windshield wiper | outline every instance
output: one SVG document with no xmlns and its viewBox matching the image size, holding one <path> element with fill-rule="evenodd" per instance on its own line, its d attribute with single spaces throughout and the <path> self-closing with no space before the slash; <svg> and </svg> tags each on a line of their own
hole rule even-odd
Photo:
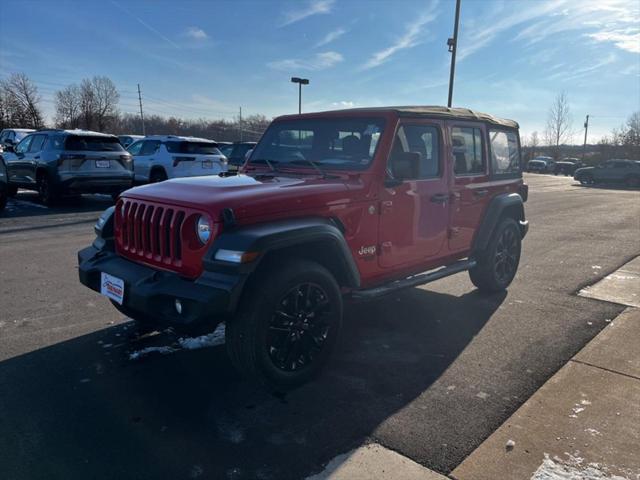
<svg viewBox="0 0 640 480">
<path fill-rule="evenodd" d="M 275 172 L 279 171 L 274 166 L 274 164 L 278 162 L 274 160 L 270 160 L 266 158 L 261 158 L 259 159 L 251 159 L 249 163 L 252 163 L 263 162 L 267 164 L 271 171 Z"/>
<path fill-rule="evenodd" d="M 329 176 L 317 163 L 310 159 L 304 159 L 296 160 L 289 162 L 292 164 L 299 164 L 302 162 L 306 162 L 310 164 L 322 177 L 324 179 L 328 178 Z"/>
</svg>

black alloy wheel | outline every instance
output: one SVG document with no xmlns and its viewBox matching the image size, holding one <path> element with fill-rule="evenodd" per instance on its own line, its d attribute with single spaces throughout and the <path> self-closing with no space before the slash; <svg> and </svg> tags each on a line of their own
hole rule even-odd
<svg viewBox="0 0 640 480">
<path fill-rule="evenodd" d="M 331 307 L 327 294 L 320 285 L 313 283 L 302 283 L 293 287 L 280 299 L 269 323 L 266 339 L 266 346 L 269 357 L 276 368 L 286 372 L 291 372 L 309 367 L 318 356 L 326 343 L 331 326 L 329 319 L 331 312 Z"/>
<path fill-rule="evenodd" d="M 504 284 L 508 284 L 515 275 L 518 265 L 520 244 L 519 239 L 515 236 L 519 233 L 513 229 L 504 229 L 501 233 L 498 239 L 495 251 L 494 266 L 495 275 L 499 283 Z"/>
</svg>

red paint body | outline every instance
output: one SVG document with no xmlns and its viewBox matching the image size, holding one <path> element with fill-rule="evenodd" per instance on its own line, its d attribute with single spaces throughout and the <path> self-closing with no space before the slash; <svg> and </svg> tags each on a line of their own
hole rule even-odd
<svg viewBox="0 0 640 480">
<path fill-rule="evenodd" d="M 207 214 L 216 224 L 216 235 L 222 230 L 221 213 L 224 208 L 233 208 L 238 225 L 267 222 L 278 219 L 311 216 L 334 217 L 344 225 L 346 238 L 360 273 L 362 286 L 366 287 L 441 266 L 468 255 L 475 234 L 490 200 L 498 193 L 509 192 L 519 193 L 523 187 L 522 179 L 490 180 L 487 160 L 485 173 L 471 176 L 454 176 L 449 125 L 474 126 L 486 133 L 484 122 L 402 117 L 387 109 L 367 109 L 280 117 L 273 122 L 289 121 L 301 118 L 356 117 L 383 118 L 387 121 L 372 163 L 365 171 L 348 172 L 322 167 L 337 178 L 325 179 L 308 166 L 283 167 L 283 176 L 253 178 L 270 169 L 264 164 L 257 165 L 245 174 L 227 177 L 214 176 L 178 179 L 136 188 L 126 192 L 118 203 L 116 210 L 116 247 L 119 254 L 129 259 L 155 267 L 176 272 L 188 278 L 196 278 L 202 271 L 201 258 L 214 238 L 205 246 L 200 245 L 195 236 L 195 219 L 198 214 Z M 425 124 L 440 127 L 442 134 L 440 158 L 442 175 L 438 178 L 405 181 L 394 188 L 385 187 L 387 161 L 396 130 L 402 122 Z M 146 245 L 144 235 L 123 231 L 122 215 L 133 215 L 127 206 L 133 202 L 146 204 L 139 220 L 143 223 L 150 222 L 148 228 L 160 229 L 161 218 L 154 220 L 153 213 L 160 207 L 182 213 L 180 218 L 165 219 L 167 235 L 168 255 L 158 252 L 159 245 Z M 450 201 L 443 203 L 434 203 L 429 199 L 436 194 L 449 194 Z M 365 248 L 376 246 L 376 254 L 360 253 Z M 181 246 L 180 259 L 168 250 Z M 485 158 L 490 158 L 486 140 L 483 144 Z"/>
</svg>

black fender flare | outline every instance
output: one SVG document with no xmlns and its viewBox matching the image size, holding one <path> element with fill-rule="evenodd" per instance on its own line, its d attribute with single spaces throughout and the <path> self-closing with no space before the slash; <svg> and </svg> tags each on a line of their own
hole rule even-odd
<svg viewBox="0 0 640 480">
<path fill-rule="evenodd" d="M 343 286 L 357 289 L 360 285 L 360 274 L 339 224 L 332 219 L 321 217 L 306 217 L 302 218 L 287 219 L 244 226 L 233 227 L 220 234 L 215 240 L 203 258 L 203 269 L 212 272 L 239 273 L 248 276 L 257 269 L 268 254 L 281 250 L 292 248 L 310 248 L 308 253 L 316 257 L 321 257 L 332 264 L 332 270 L 337 271 L 341 277 Z M 216 259 L 216 255 L 219 250 L 229 250 L 241 252 L 257 252 L 259 257 L 250 262 L 237 264 Z M 320 243 L 323 249 L 317 248 Z"/>
<path fill-rule="evenodd" d="M 504 193 L 494 197 L 487 207 L 481 224 L 474 238 L 472 252 L 481 252 L 486 248 L 493 232 L 502 217 L 506 214 L 519 222 L 521 232 L 523 239 L 527 232 L 528 223 L 525 219 L 524 204 L 522 197 L 516 193 Z"/>
</svg>

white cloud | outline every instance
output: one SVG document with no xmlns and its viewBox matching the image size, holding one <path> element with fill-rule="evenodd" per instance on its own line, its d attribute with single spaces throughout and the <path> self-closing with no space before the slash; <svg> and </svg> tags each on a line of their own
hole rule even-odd
<svg viewBox="0 0 640 480">
<path fill-rule="evenodd" d="M 382 50 L 375 52 L 366 63 L 362 65 L 361 69 L 368 69 L 377 67 L 390 60 L 393 55 L 402 50 L 414 47 L 420 43 L 419 40 L 424 26 L 433 21 L 438 16 L 434 11 L 436 2 L 432 2 L 428 10 L 414 21 L 407 25 L 404 34 L 400 37 L 390 46 Z"/>
<path fill-rule="evenodd" d="M 355 102 L 351 101 L 343 101 L 345 100 L 337 102 L 332 102 L 331 105 L 332 107 L 347 108 L 353 108 L 356 106 Z"/>
<path fill-rule="evenodd" d="M 331 12 L 335 0 L 311 0 L 303 8 L 286 12 L 284 14 L 284 20 L 280 23 L 280 27 L 292 24 L 314 15 L 321 14 L 327 14 Z"/>
<path fill-rule="evenodd" d="M 629 29 L 603 30 L 586 35 L 598 42 L 613 42 L 616 47 L 623 50 L 634 53 L 640 53 L 640 29 Z"/>
<path fill-rule="evenodd" d="M 193 39 L 198 40 L 205 40 L 209 37 L 208 36 L 206 32 L 200 28 L 195 26 L 191 26 L 186 30 L 185 35 Z"/>
<path fill-rule="evenodd" d="M 635 53 L 640 51 L 640 30 L 637 26 L 640 22 L 640 3 L 634 0 L 547 0 L 528 3 L 505 3 L 499 13 L 493 12 L 481 19 L 463 24 L 461 38 L 459 42 L 458 59 L 462 60 L 489 45 L 502 34 L 515 27 L 519 27 L 519 32 L 512 39 L 516 41 L 522 41 L 529 45 L 534 45 L 546 39 L 558 37 L 566 32 L 577 31 L 597 42 L 611 42 L 618 48 Z"/>
<path fill-rule="evenodd" d="M 343 28 L 339 28 L 326 34 L 321 41 L 319 41 L 316 45 L 316 47 L 320 47 L 328 44 L 336 40 L 346 33 L 346 30 Z"/>
<path fill-rule="evenodd" d="M 600 60 L 595 62 L 591 61 L 588 65 L 577 68 L 573 68 L 569 70 L 563 69 L 563 70 L 550 75 L 546 78 L 550 80 L 558 79 L 564 81 L 575 80 L 586 76 L 604 67 L 613 63 L 617 60 L 617 56 L 613 52 Z"/>
<path fill-rule="evenodd" d="M 291 71 L 298 70 L 310 70 L 314 71 L 321 70 L 332 67 L 344 60 L 343 56 L 339 53 L 334 51 L 329 51 L 316 54 L 310 58 L 304 59 L 286 59 L 270 62 L 267 65 L 271 68 L 277 70 Z"/>
</svg>

